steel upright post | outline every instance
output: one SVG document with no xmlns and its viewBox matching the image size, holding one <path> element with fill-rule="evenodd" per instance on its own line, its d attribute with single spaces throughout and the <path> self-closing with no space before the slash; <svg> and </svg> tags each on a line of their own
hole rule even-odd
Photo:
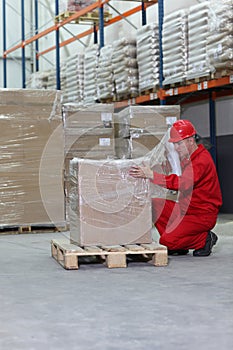
<svg viewBox="0 0 233 350">
<path fill-rule="evenodd" d="M 24 0 L 21 0 L 21 23 L 22 47 L 22 82 L 22 88 L 25 88 L 26 86 L 26 69 L 25 52 L 25 44 L 24 46 L 25 40 L 25 22 L 24 24 L 25 13 Z"/>
<path fill-rule="evenodd" d="M 2 10 L 3 14 L 3 53 L 4 51 L 3 58 L 3 87 L 6 88 L 7 86 L 7 58 L 5 53 L 6 49 L 6 0 L 3 0 L 3 6 Z"/>
<path fill-rule="evenodd" d="M 141 10 L 142 16 L 142 24 L 143 26 L 147 24 L 147 20 L 146 13 L 145 3 L 143 1 L 141 2 L 142 8 L 142 12 Z"/>
<path fill-rule="evenodd" d="M 34 33 L 35 35 L 38 34 L 38 0 L 35 0 L 34 4 L 35 10 L 35 33 Z M 39 43 L 38 38 L 35 42 L 36 58 L 35 64 L 36 68 L 36 72 L 40 71 L 39 70 L 39 58 L 37 54 L 38 54 L 39 50 Z"/>
<path fill-rule="evenodd" d="M 215 163 L 216 165 L 217 159 L 216 151 L 217 147 L 216 136 L 216 112 L 215 103 L 214 92 L 210 92 L 209 95 L 209 114 L 210 132 L 210 141 L 212 145 L 210 152 Z"/>
<path fill-rule="evenodd" d="M 60 80 L 60 53 L 59 32 L 59 28 L 58 26 L 55 32 L 56 34 L 56 86 L 57 90 L 59 90 L 61 89 Z M 59 0 L 55 0 L 55 16 L 58 16 L 59 12 Z"/>
<path fill-rule="evenodd" d="M 159 81 L 160 89 L 164 88 L 163 87 L 163 58 L 162 39 L 162 31 L 163 27 L 164 9 L 164 0 L 158 0 L 158 7 L 159 33 L 159 46 L 160 58 L 159 77 Z M 160 99 L 160 104 L 162 105 L 166 104 L 166 100 L 164 99 Z"/>
<path fill-rule="evenodd" d="M 100 48 L 102 48 L 104 45 L 104 9 L 102 4 L 99 8 L 99 30 L 100 42 L 99 40 L 100 44 Z"/>
</svg>

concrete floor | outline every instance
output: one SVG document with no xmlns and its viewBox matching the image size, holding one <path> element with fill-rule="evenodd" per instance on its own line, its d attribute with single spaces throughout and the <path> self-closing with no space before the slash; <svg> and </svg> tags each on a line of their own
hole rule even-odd
<svg viewBox="0 0 233 350">
<path fill-rule="evenodd" d="M 1 262 L 0 285 L 0 350 L 7 350 L 134 350 L 173 350 L 225 350 L 232 349 L 233 335 L 233 216 L 221 216 L 215 230 L 219 235 L 219 240 L 210 257 L 194 258 L 191 253 L 186 256 L 170 256 L 168 267 L 154 267 L 148 263 L 138 262 L 129 263 L 128 268 L 108 269 L 102 264 L 82 264 L 79 270 L 71 271 L 64 270 L 50 255 L 50 239 L 67 236 L 68 233 L 29 234 L 0 236 L 0 252 Z"/>
</svg>

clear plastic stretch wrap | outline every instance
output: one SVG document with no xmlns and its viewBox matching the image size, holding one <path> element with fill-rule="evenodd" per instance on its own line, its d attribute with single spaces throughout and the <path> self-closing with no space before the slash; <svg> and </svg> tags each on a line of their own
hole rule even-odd
<svg viewBox="0 0 233 350">
<path fill-rule="evenodd" d="M 0 92 L 0 126 L 1 130 L 0 181 L 1 196 L 0 213 L 0 226 L 37 225 L 55 224 L 64 225 L 65 220 L 64 215 L 64 196 L 62 190 L 59 194 L 57 190 L 58 181 L 62 188 L 62 165 L 59 169 L 58 159 L 63 151 L 63 140 L 61 136 L 55 138 L 55 143 L 52 143 L 53 134 L 57 127 L 62 127 L 61 120 L 61 95 L 59 91 L 43 90 L 9 89 L 2 89 Z M 45 152 L 45 147 L 50 141 L 50 147 Z M 45 198 L 41 193 L 46 193 Z"/>
<path fill-rule="evenodd" d="M 163 60 L 163 72 L 164 78 L 163 85 L 172 84 L 177 82 L 181 82 L 185 80 L 187 71 L 188 47 L 188 15 L 187 10 L 182 9 L 174 12 L 168 15 L 164 15 L 164 20 L 162 34 Z"/>
<path fill-rule="evenodd" d="M 99 55 L 99 46 L 95 44 L 85 49 L 84 58 L 84 104 L 88 105 L 92 104 L 96 102 L 98 98 L 97 93 L 97 71 Z"/>
<path fill-rule="evenodd" d="M 103 100 L 105 100 L 112 99 L 114 95 L 114 83 L 113 74 L 112 57 L 113 49 L 112 45 L 103 46 L 100 50 L 99 62 L 97 70 L 97 89 L 98 99 L 102 101 Z"/>
<path fill-rule="evenodd" d="M 210 71 L 210 67 L 207 52 L 207 40 L 209 25 L 208 23 L 209 13 L 211 10 L 211 1 L 205 1 L 200 3 L 189 8 L 188 23 L 188 30 L 189 44 L 188 48 L 189 52 L 188 57 L 188 64 L 187 79 L 194 79 L 198 77 L 204 77 L 209 75 Z"/>
<path fill-rule="evenodd" d="M 142 106 L 137 105 L 124 108 L 122 111 L 114 114 L 115 138 L 115 144 L 116 156 L 121 159 L 128 158 L 136 158 L 144 156 L 157 145 L 166 133 L 170 125 L 180 118 L 180 106 Z"/>
<path fill-rule="evenodd" d="M 151 243 L 152 214 L 151 207 L 150 187 L 149 180 L 135 179 L 128 174 L 129 169 L 135 162 L 130 160 L 98 161 L 74 158 L 70 164 L 70 204 L 69 208 L 70 226 L 70 235 L 71 241 L 81 245 L 109 245 L 139 243 Z"/>
<path fill-rule="evenodd" d="M 143 179 L 135 179 L 129 175 L 129 169 L 135 164 L 140 165 L 147 164 L 153 169 L 164 174 L 172 173 L 180 174 L 180 165 L 178 156 L 172 144 L 168 143 L 168 139 L 170 131 L 169 126 L 180 117 L 180 106 L 131 106 L 122 111 L 121 118 L 114 120 L 114 128 L 122 126 L 115 135 L 121 135 L 120 146 L 123 139 L 129 139 L 130 133 L 139 132 L 139 138 L 132 142 L 134 149 L 134 159 L 88 159 L 88 154 L 81 159 L 76 157 L 69 161 L 69 175 L 68 182 L 70 233 L 71 241 L 79 245 L 108 245 L 151 242 L 152 215 L 151 208 L 151 197 L 168 198 L 175 201 L 178 197 L 166 189 L 153 185 L 150 181 Z M 73 129 L 80 123 L 81 119 L 78 115 L 72 119 L 64 117 L 64 127 Z M 83 116 L 83 123 L 88 120 Z M 94 123 L 94 118 L 88 118 Z M 68 110 L 68 115 L 72 116 Z"/>
<path fill-rule="evenodd" d="M 82 54 L 78 54 L 78 53 L 68 57 L 66 64 L 65 77 L 66 82 L 63 101 L 68 102 L 83 103 L 84 78 L 84 55 Z"/>
<path fill-rule="evenodd" d="M 212 72 L 223 70 L 233 70 L 233 0 L 224 0 L 220 1 L 214 0 L 211 3 L 211 10 L 209 13 L 209 34 L 207 38 L 207 52 Z"/>
<path fill-rule="evenodd" d="M 179 176 L 181 172 L 179 157 L 172 144 L 168 143 L 169 130 L 167 130 L 160 142 L 151 152 L 147 153 L 146 157 L 137 158 L 132 160 L 127 159 L 121 160 L 94 160 L 74 158 L 70 163 L 69 190 L 70 191 L 69 200 L 70 236 L 72 242 L 81 246 L 88 245 L 108 245 L 142 243 L 151 243 L 152 215 L 152 208 L 151 206 L 153 197 L 168 199 L 176 201 L 177 195 L 166 189 L 152 184 L 148 179 L 136 179 L 129 175 L 130 168 L 134 165 L 148 165 L 153 169 L 163 174 L 175 173 Z"/>
<path fill-rule="evenodd" d="M 159 38 L 158 25 L 154 23 L 150 23 L 152 24 L 145 25 L 140 29 L 137 32 L 136 40 L 137 44 L 137 55 L 139 78 L 139 91 L 140 93 L 144 91 L 149 89 L 153 89 L 159 86 L 159 62 L 160 58 L 159 53 Z"/>
<path fill-rule="evenodd" d="M 113 45 L 112 63 L 113 67 L 115 85 L 117 98 L 137 97 L 138 93 L 138 66 L 136 56 L 136 40 L 134 39 L 122 38 L 122 39 L 115 41 Z"/>
</svg>

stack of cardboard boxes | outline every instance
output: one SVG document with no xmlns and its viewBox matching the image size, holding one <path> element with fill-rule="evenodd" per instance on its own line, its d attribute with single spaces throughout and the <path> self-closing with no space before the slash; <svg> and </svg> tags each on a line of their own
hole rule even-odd
<svg viewBox="0 0 233 350">
<path fill-rule="evenodd" d="M 167 132 L 170 125 L 180 117 L 180 106 L 131 106 L 118 113 L 113 115 L 113 106 L 102 104 L 93 106 L 82 110 L 76 106 L 70 104 L 63 107 L 63 116 L 65 140 L 66 163 L 68 167 L 66 171 L 69 175 L 68 186 L 70 233 L 71 241 L 81 246 L 88 245 L 110 245 L 136 243 L 148 243 L 152 241 L 151 233 L 152 223 L 151 200 L 151 192 L 148 180 L 135 179 L 129 175 L 129 169 L 134 164 L 141 164 L 143 157 L 156 146 Z M 106 140 L 101 144 L 100 139 Z"/>
</svg>

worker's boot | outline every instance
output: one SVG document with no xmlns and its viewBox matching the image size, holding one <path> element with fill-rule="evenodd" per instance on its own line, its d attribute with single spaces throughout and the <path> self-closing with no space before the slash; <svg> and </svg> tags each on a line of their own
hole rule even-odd
<svg viewBox="0 0 233 350">
<path fill-rule="evenodd" d="M 209 231 L 206 239 L 206 243 L 204 248 L 198 249 L 193 251 L 193 256 L 203 257 L 204 256 L 209 256 L 211 254 L 212 250 L 212 248 L 216 243 L 218 239 L 217 235 L 214 232 L 210 231 Z"/>
</svg>

